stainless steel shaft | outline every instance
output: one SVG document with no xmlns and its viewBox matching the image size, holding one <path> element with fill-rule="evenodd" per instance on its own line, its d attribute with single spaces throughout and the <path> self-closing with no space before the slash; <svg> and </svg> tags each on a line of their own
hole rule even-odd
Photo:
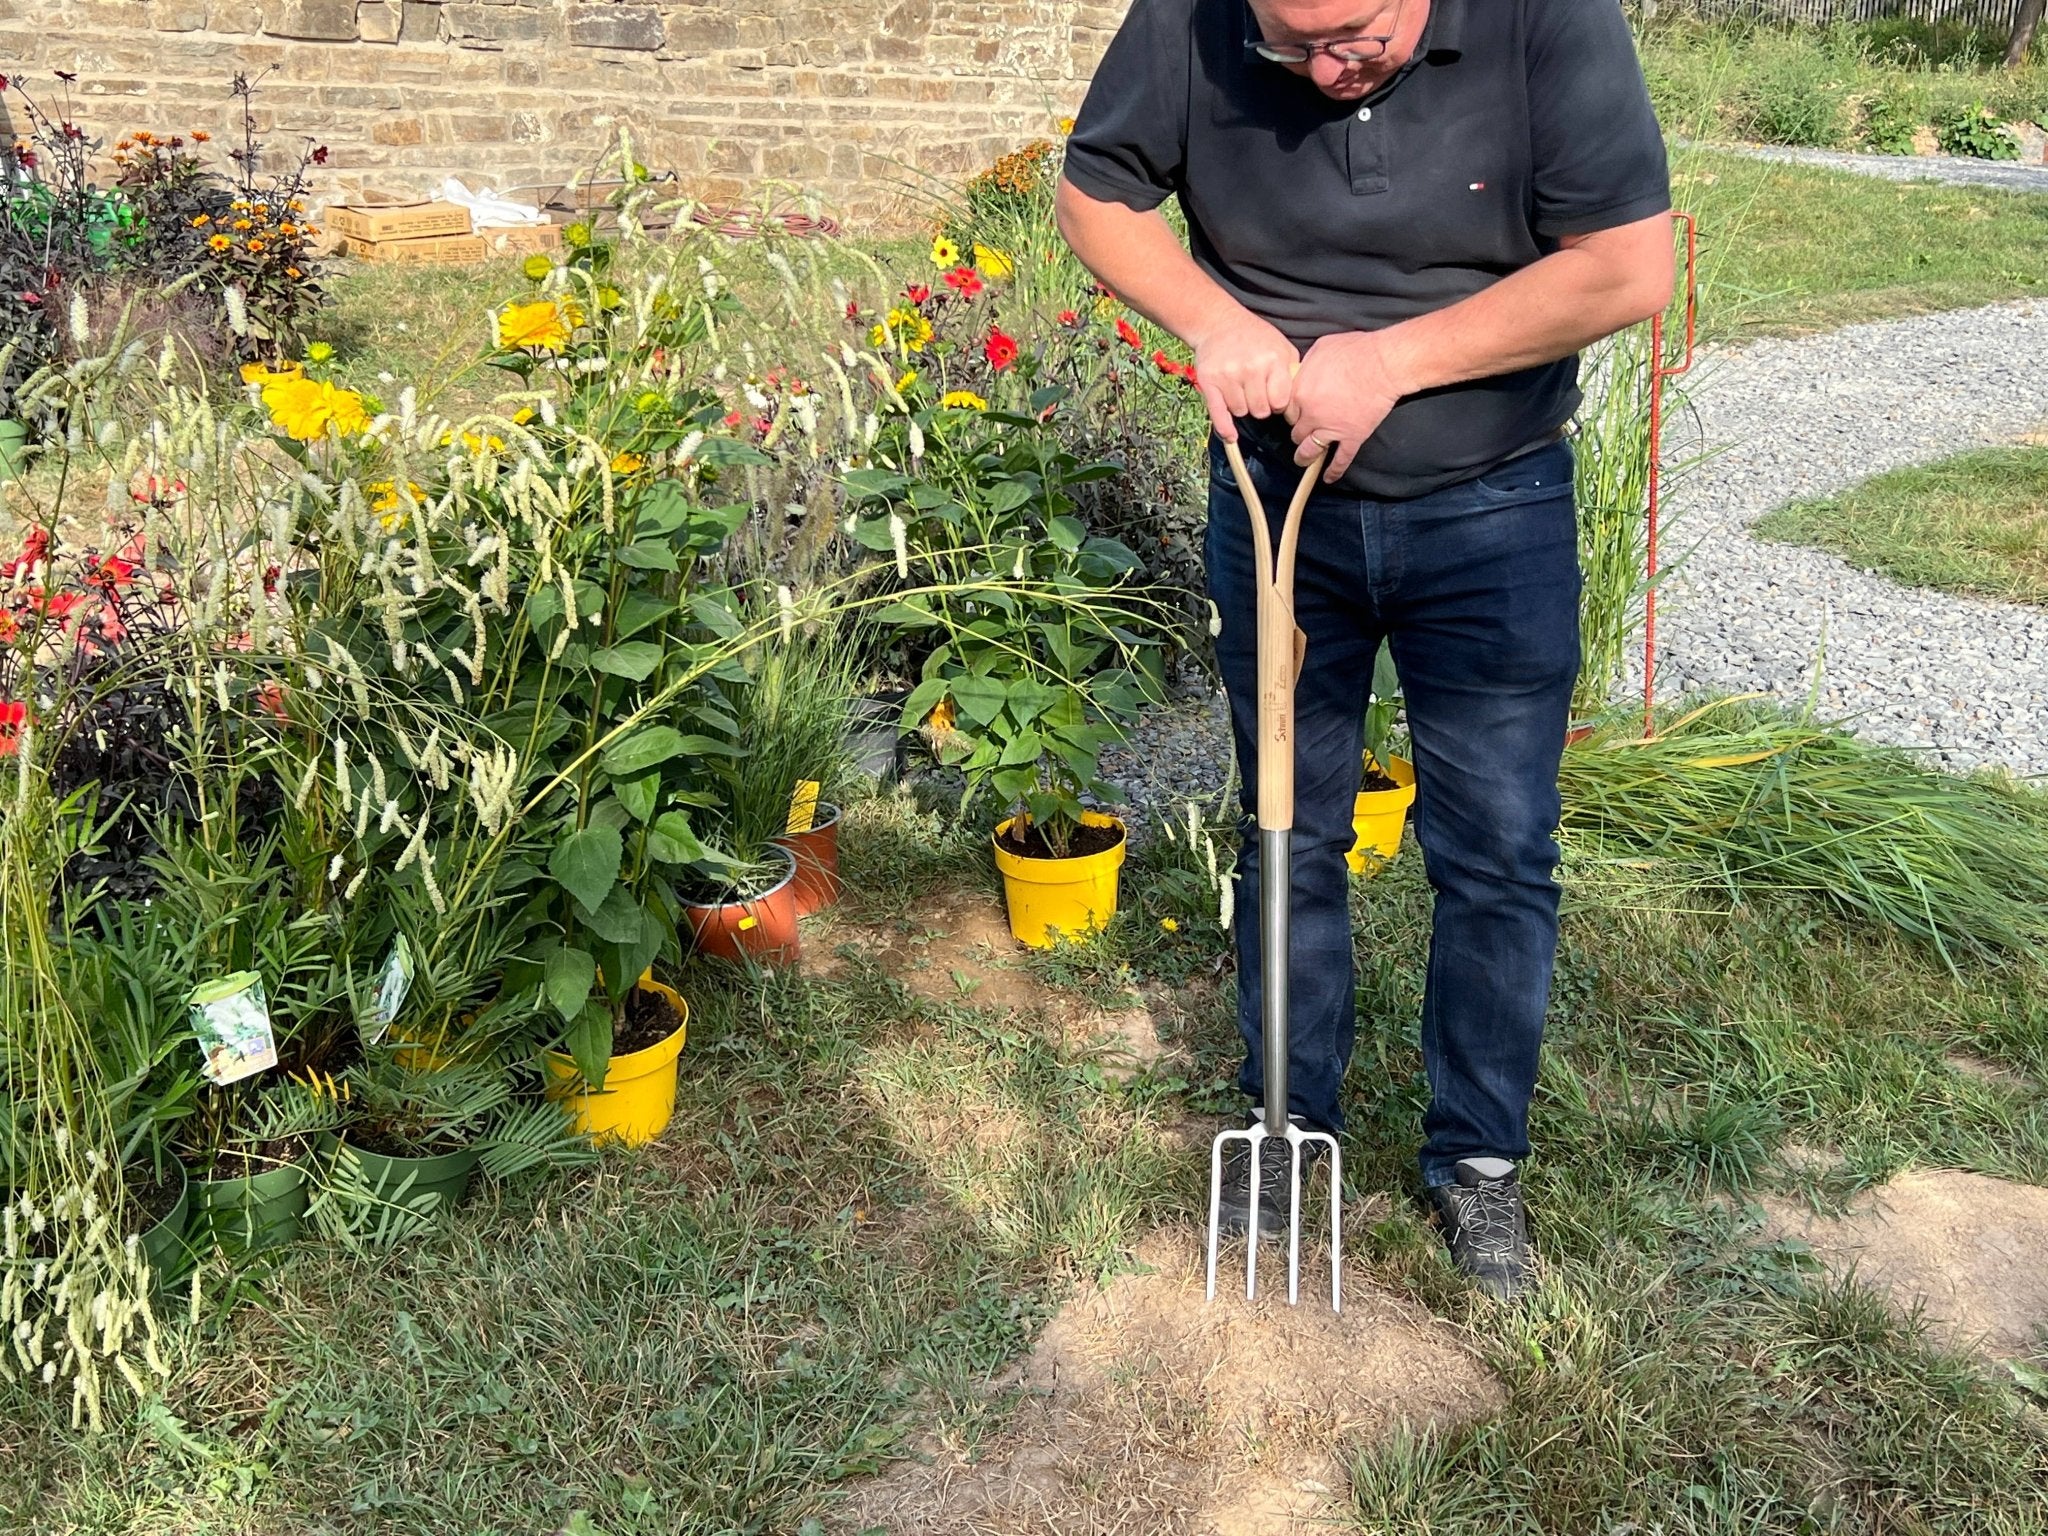
<svg viewBox="0 0 2048 1536">
<path fill-rule="evenodd" d="M 1289 993 L 1291 878 L 1291 828 L 1260 828 L 1260 927 L 1262 998 L 1261 1016 L 1265 1125 L 1277 1134 L 1289 1124 L 1290 1083 Z"/>
</svg>

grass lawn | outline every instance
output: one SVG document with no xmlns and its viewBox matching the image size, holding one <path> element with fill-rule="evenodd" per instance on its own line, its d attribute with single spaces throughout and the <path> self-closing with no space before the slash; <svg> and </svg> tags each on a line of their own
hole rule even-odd
<svg viewBox="0 0 2048 1536">
<path fill-rule="evenodd" d="M 907 1453 L 966 1458 L 999 1445 L 1020 1404 L 1004 1377 L 1062 1301 L 1122 1267 L 1149 1232 L 1191 1233 L 1206 1181 L 1200 1129 L 1232 1104 L 1233 1034 L 1221 933 L 1163 895 L 1172 884 L 1133 860 L 1120 924 L 1099 947 L 976 979 L 918 959 L 963 909 L 991 910 L 982 838 L 885 799 L 857 807 L 846 833 L 853 894 L 833 934 L 813 929 L 806 971 L 749 985 L 711 972 L 684 976 L 695 1013 L 676 1125 L 658 1145 L 575 1178 L 483 1195 L 444 1234 L 385 1257 L 303 1248 L 180 1335 L 181 1382 L 128 1429 L 81 1442 L 46 1422 L 0 1423 L 0 1505 L 38 1532 L 229 1536 L 796 1532 L 842 1528 L 833 1506 L 852 1481 Z M 1429 896 L 1413 850 L 1358 893 L 1361 1036 L 1348 1088 L 1354 1294 L 1439 1319 L 1500 1381 L 1505 1408 L 1449 1434 L 1356 1445 L 1336 1528 L 1402 1536 L 1639 1532 L 2015 1535 L 2048 1530 L 2048 1404 L 2021 1384 L 2044 1379 L 1953 1353 L 1763 1230 L 1758 1200 L 1838 1202 L 1912 1164 L 2048 1183 L 2048 978 L 2030 969 L 1946 971 L 1923 953 L 1796 906 L 1724 911 L 1713 900 L 1631 899 L 1612 879 L 1573 881 L 1528 1179 L 1550 1283 L 1524 1312 L 1475 1302 L 1439 1257 L 1408 1184 L 1423 1088 L 1414 1038 Z M 1161 1059 L 1128 1076 L 1071 1019 L 1134 984 L 1150 984 Z"/>
<path fill-rule="evenodd" d="M 1853 323 L 1990 303 L 2048 291 L 2048 197 L 1927 184 L 1907 185 L 1809 167 L 1773 164 L 1709 151 L 1674 151 L 1674 202 L 1695 214 L 1700 223 L 1703 321 L 1709 335 L 1719 337 L 1811 333 Z"/>
<path fill-rule="evenodd" d="M 1795 503 L 1767 515 L 1755 527 L 1761 537 L 1826 548 L 1856 565 L 1878 571 L 1905 584 L 2048 605 L 2048 446 L 2024 446 L 1971 452 L 1933 465 L 1888 472 L 1838 496 Z"/>
</svg>

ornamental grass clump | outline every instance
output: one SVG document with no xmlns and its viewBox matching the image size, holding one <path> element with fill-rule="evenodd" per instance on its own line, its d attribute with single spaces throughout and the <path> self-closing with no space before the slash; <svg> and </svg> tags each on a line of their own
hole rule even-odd
<svg viewBox="0 0 2048 1536">
<path fill-rule="evenodd" d="M 1926 942 L 1952 964 L 1965 957 L 2048 953 L 2048 804 L 2033 790 L 1987 778 L 1962 778 L 1921 767 L 1907 752 L 1865 741 L 1839 727 L 1738 697 L 1704 705 L 1667 720 L 1648 739 L 1601 738 L 1567 751 L 1561 773 L 1568 869 L 1593 875 L 1603 864 L 1725 890 L 1731 897 L 1788 894 L 1811 897 Z"/>
</svg>

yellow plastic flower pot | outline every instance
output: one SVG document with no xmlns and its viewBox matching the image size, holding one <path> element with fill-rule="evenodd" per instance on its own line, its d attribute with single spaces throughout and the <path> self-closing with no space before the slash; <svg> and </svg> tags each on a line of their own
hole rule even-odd
<svg viewBox="0 0 2048 1536">
<path fill-rule="evenodd" d="M 1353 875 L 1362 875 L 1398 855 L 1406 818 L 1416 794 L 1413 763 L 1400 757 L 1390 757 L 1384 771 L 1399 786 L 1395 789 L 1360 792 L 1355 798 L 1353 822 L 1356 843 L 1347 855 L 1347 865 Z"/>
<path fill-rule="evenodd" d="M 601 1092 L 586 1091 L 572 1056 L 550 1051 L 545 1060 L 551 1083 L 548 1096 L 564 1104 L 577 1131 L 599 1140 L 637 1147 L 659 1136 L 673 1117 L 677 1090 L 678 1058 L 687 1037 L 688 1004 L 678 993 L 648 975 L 641 978 L 638 988 L 658 994 L 672 1007 L 679 1022 L 672 1034 L 658 1044 L 610 1060 Z"/>
<path fill-rule="evenodd" d="M 1032 947 L 1051 947 L 1058 937 L 1074 937 L 1103 927 L 1116 912 L 1120 869 L 1127 854 L 1128 836 L 1101 852 L 1063 859 L 1029 858 L 1006 849 L 1000 840 L 1013 824 L 1014 818 L 999 824 L 994 835 L 995 860 L 1002 875 L 1011 932 L 1021 942 Z M 1083 823 L 1090 826 L 1113 826 L 1124 832 L 1122 820 L 1100 812 L 1084 812 Z"/>
</svg>

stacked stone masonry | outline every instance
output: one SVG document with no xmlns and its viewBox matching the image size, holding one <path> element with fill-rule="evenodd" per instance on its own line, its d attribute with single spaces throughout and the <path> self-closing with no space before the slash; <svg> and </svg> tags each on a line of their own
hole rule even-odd
<svg viewBox="0 0 2048 1536">
<path fill-rule="evenodd" d="M 592 167 L 627 128 L 642 163 L 677 170 L 688 193 L 721 202 L 797 201 L 806 192 L 843 218 L 879 226 L 908 224 L 931 206 L 932 193 L 1031 138 L 1046 136 L 1075 108 L 1125 1 L 1057 0 L 686 0 L 0 0 L 0 75 L 17 76 L 44 98 L 61 97 L 55 71 L 74 72 L 73 116 L 107 140 L 128 130 L 238 132 L 226 89 L 237 70 L 261 77 L 257 121 L 275 153 L 314 138 L 331 150 L 320 193 L 429 190 L 448 174 L 499 188 L 551 186 Z M 22 129 L 0 95 L 0 133 Z"/>
</svg>

